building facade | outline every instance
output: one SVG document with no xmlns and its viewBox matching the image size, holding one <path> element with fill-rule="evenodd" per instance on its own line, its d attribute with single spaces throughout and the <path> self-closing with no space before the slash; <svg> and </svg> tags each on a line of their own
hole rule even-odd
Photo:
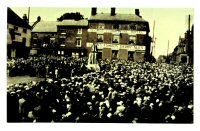
<svg viewBox="0 0 200 131">
<path fill-rule="evenodd" d="M 41 21 L 37 23 L 32 30 L 31 35 L 32 33 L 31 44 L 31 48 L 30 55 L 43 54 L 55 54 L 55 50 L 57 46 L 57 26 L 58 22 L 54 21 Z"/>
<path fill-rule="evenodd" d="M 87 45 L 88 51 L 89 53 L 94 42 L 97 47 L 98 51 L 98 58 L 107 59 L 131 59 L 135 61 L 141 61 L 148 60 L 150 57 L 150 46 L 151 40 L 148 34 L 149 34 L 149 26 L 148 22 L 143 19 L 141 17 L 138 9 L 135 10 L 135 14 L 116 14 L 115 12 L 115 8 L 111 8 L 111 13 L 103 13 L 97 14 L 97 8 L 92 8 L 91 15 L 91 16 L 88 21 L 89 21 L 88 34 Z"/>
<path fill-rule="evenodd" d="M 49 22 L 41 21 L 37 23 L 34 27 L 32 31 L 32 47 L 31 54 L 37 54 L 44 53 L 58 55 L 63 55 L 71 57 L 81 57 L 88 56 L 91 51 L 93 45 L 97 46 L 98 54 L 98 58 L 105 59 L 123 59 L 125 60 L 130 59 L 135 61 L 139 61 L 150 60 L 150 49 L 151 39 L 149 36 L 149 23 L 141 17 L 138 9 L 135 10 L 135 14 L 115 14 L 115 8 L 111 8 L 111 13 L 105 13 L 97 14 L 97 8 L 92 8 L 91 15 L 90 19 L 74 20 L 70 19 L 61 21 Z"/>
<path fill-rule="evenodd" d="M 84 19 L 80 20 L 63 20 L 63 21 L 58 23 L 57 26 L 57 33 L 58 39 L 57 39 L 60 47 L 58 51 L 57 52 L 58 55 L 63 55 L 71 57 L 78 57 L 76 58 L 87 56 L 87 49 L 86 47 L 87 37 L 88 21 Z"/>
<path fill-rule="evenodd" d="M 87 56 L 87 50 L 86 46 L 87 36 L 88 21 L 84 19 L 85 20 L 64 20 L 60 22 L 56 21 L 44 21 L 38 22 L 35 26 L 32 31 L 32 48 L 31 53 L 34 54 L 45 54 L 62 56 L 77 57 L 77 58 Z"/>
<path fill-rule="evenodd" d="M 7 17 L 8 15 L 7 20 L 7 56 L 8 58 L 12 58 L 19 57 L 17 58 L 23 57 L 27 57 L 29 53 L 30 49 L 31 32 L 31 28 L 27 21 L 26 21 L 22 19 L 14 12 L 9 8 L 8 7 L 7 14 L 8 12 Z"/>
<path fill-rule="evenodd" d="M 193 27 L 195 26 L 192 26 L 191 32 L 189 28 L 189 30 L 185 32 L 185 36 L 183 38 L 179 37 L 178 45 L 175 47 L 171 57 L 170 60 L 173 63 L 186 63 L 193 64 L 193 40 L 194 34 L 193 36 L 194 29 Z"/>
</svg>

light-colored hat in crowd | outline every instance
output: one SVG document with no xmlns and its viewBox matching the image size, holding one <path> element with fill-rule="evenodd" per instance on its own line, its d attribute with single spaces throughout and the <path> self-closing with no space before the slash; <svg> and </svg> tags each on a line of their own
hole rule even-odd
<svg viewBox="0 0 200 131">
<path fill-rule="evenodd" d="M 93 104 L 91 102 L 87 102 L 88 107 L 89 106 Z"/>
<path fill-rule="evenodd" d="M 56 113 L 57 112 L 56 109 L 52 109 L 52 113 Z"/>
<path fill-rule="evenodd" d="M 112 113 L 108 113 L 107 116 L 109 118 L 113 117 L 112 116 Z"/>
<path fill-rule="evenodd" d="M 52 83 L 53 83 L 53 79 L 49 79 L 51 78 L 47 79 L 47 82 Z"/>
<path fill-rule="evenodd" d="M 117 101 L 117 105 L 122 105 L 123 103 L 123 101 L 119 101 L 118 103 Z"/>
</svg>

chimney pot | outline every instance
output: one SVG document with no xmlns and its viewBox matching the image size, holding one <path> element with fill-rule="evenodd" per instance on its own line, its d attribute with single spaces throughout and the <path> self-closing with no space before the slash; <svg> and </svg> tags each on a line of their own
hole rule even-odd
<svg viewBox="0 0 200 131">
<path fill-rule="evenodd" d="M 115 10 L 115 8 L 111 8 L 111 16 L 112 16 L 116 15 Z"/>
<path fill-rule="evenodd" d="M 97 14 L 97 8 L 95 7 L 93 7 L 91 13 L 92 17 L 93 16 Z"/>
<path fill-rule="evenodd" d="M 140 16 L 140 14 L 139 9 L 135 9 L 135 15 Z"/>
</svg>

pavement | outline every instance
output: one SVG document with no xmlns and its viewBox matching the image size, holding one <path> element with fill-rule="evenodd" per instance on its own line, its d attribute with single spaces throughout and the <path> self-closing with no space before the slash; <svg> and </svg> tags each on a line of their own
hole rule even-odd
<svg viewBox="0 0 200 131">
<path fill-rule="evenodd" d="M 7 85 L 12 84 L 27 83 L 31 81 L 41 81 L 46 79 L 44 78 L 35 77 L 25 76 L 16 76 L 14 77 L 7 77 Z"/>
</svg>

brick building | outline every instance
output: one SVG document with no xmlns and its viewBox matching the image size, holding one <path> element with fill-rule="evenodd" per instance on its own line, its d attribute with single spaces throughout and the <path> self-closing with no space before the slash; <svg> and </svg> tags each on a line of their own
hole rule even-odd
<svg viewBox="0 0 200 131">
<path fill-rule="evenodd" d="M 89 52 L 91 51 L 91 47 L 94 43 L 97 45 L 98 51 L 98 58 L 107 59 L 131 59 L 135 61 L 140 61 L 149 60 L 150 58 L 150 46 L 151 40 L 149 36 L 149 23 L 141 17 L 138 9 L 135 10 L 135 14 L 116 14 L 115 9 L 116 8 L 111 8 L 111 13 L 97 13 L 97 8 L 92 8 L 91 15 L 91 16 L 88 21 L 89 23 L 88 32 L 87 47 Z"/>
<path fill-rule="evenodd" d="M 87 50 L 86 45 L 87 39 L 87 35 L 88 21 L 85 19 L 81 20 L 63 20 L 62 22 L 58 22 L 57 27 L 57 32 L 58 40 L 57 42 L 59 43 L 60 47 L 58 51 L 58 55 L 63 55 L 75 57 L 79 58 L 80 57 L 87 56 Z"/>
<path fill-rule="evenodd" d="M 28 56 L 30 49 L 31 30 L 31 28 L 27 21 L 26 21 L 22 19 L 14 12 L 9 8 L 7 10 L 7 57 L 10 58 L 20 57 L 24 57 Z"/>
<path fill-rule="evenodd" d="M 85 20 L 64 20 L 60 22 L 56 21 L 44 21 L 38 22 L 35 26 L 32 31 L 32 48 L 31 53 L 34 54 L 47 54 L 69 56 L 76 57 L 80 57 L 87 56 L 87 49 L 86 47 L 87 35 L 88 21 L 84 19 Z"/>
</svg>

